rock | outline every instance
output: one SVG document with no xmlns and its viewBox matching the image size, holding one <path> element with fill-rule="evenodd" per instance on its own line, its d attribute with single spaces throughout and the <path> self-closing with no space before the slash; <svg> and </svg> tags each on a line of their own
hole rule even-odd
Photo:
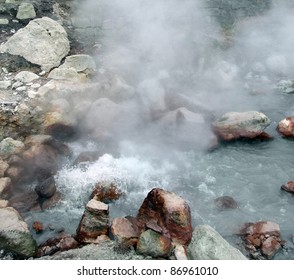
<svg viewBox="0 0 294 280">
<path fill-rule="evenodd" d="M 21 166 L 11 166 L 6 170 L 5 175 L 5 176 L 10 178 L 14 184 L 20 182 L 24 174 L 24 168 Z"/>
<path fill-rule="evenodd" d="M 36 17 L 36 13 L 33 4 L 24 2 L 19 5 L 17 13 L 16 18 L 22 20 L 28 19 L 32 19 Z"/>
<path fill-rule="evenodd" d="M 115 201 L 119 199 L 123 194 L 117 187 L 114 183 L 106 181 L 104 182 L 100 182 L 96 184 L 92 193 L 90 197 L 92 200 L 92 198 L 96 200 L 100 201 L 104 203 L 110 203 Z"/>
<path fill-rule="evenodd" d="M 0 178 L 0 198 L 4 196 L 6 196 L 4 195 L 10 192 L 11 184 L 12 186 L 11 181 L 12 180 L 8 177 L 3 177 L 5 178 Z"/>
<path fill-rule="evenodd" d="M 237 202 L 231 197 L 229 196 L 223 196 L 215 199 L 215 203 L 218 209 L 222 210 L 227 209 L 236 209 L 238 206 Z"/>
<path fill-rule="evenodd" d="M 15 80 L 21 83 L 29 83 L 36 80 L 40 78 L 39 76 L 32 72 L 28 71 L 22 71 L 18 73 L 14 78 L 14 80 Z"/>
<path fill-rule="evenodd" d="M 60 68 L 56 68 L 51 71 L 48 76 L 49 79 L 60 80 L 66 80 L 70 81 L 81 82 L 86 79 L 85 78 L 85 77 L 80 75 L 75 69 L 71 68 L 64 68 L 58 67 Z"/>
<path fill-rule="evenodd" d="M 67 140 L 71 138 L 75 135 L 77 130 L 76 126 L 77 126 L 76 120 L 73 115 L 63 112 L 63 113 L 55 111 L 56 112 L 48 112 L 45 116 L 45 120 L 43 126 L 43 128 L 44 134 L 48 134 L 53 136 L 54 138 L 62 140 Z"/>
<path fill-rule="evenodd" d="M 111 225 L 110 232 L 114 239 L 115 240 L 121 245 L 126 247 L 130 247 L 136 245 L 140 234 L 140 232 L 138 229 L 129 219 L 125 218 L 114 218 Z"/>
<path fill-rule="evenodd" d="M 289 116 L 291 117 L 288 117 L 279 122 L 279 123 L 277 127 L 277 131 L 282 135 L 287 138 L 294 138 L 294 116 Z"/>
<path fill-rule="evenodd" d="M 4 208 L 8 207 L 9 203 L 9 201 L 0 199 L 0 208 Z"/>
<path fill-rule="evenodd" d="M 78 248 L 79 243 L 71 236 L 69 235 L 61 238 L 61 239 L 57 245 L 61 252 L 73 249 Z"/>
<path fill-rule="evenodd" d="M 108 233 L 109 225 L 109 208 L 106 204 L 96 200 L 92 199 L 88 203 L 85 210 L 77 230 L 77 237 L 79 242 L 88 243 L 94 242 L 97 237 L 101 235 L 104 235 Z"/>
<path fill-rule="evenodd" d="M 246 258 L 239 250 L 235 248 L 231 245 L 217 232 L 211 227 L 207 225 L 201 225 L 194 228 L 192 239 L 188 247 L 188 255 L 189 259 L 198 260 L 246 260 Z"/>
<path fill-rule="evenodd" d="M 0 90 L 5 90 L 9 88 L 9 86 L 10 88 L 12 84 L 11 81 L 7 80 L 9 81 L 0 81 Z"/>
<path fill-rule="evenodd" d="M 27 224 L 23 220 L 19 214 L 15 209 L 11 207 L 5 208 L 0 208 L 0 247 L 6 251 L 14 253 L 23 258 L 27 258 L 35 256 L 37 248 L 35 240 L 31 237 Z"/>
<path fill-rule="evenodd" d="M 290 181 L 285 184 L 281 186 L 282 191 L 283 190 L 294 194 L 294 181 Z"/>
<path fill-rule="evenodd" d="M 90 163 L 94 162 L 98 160 L 100 156 L 103 156 L 97 151 L 84 151 L 86 152 L 81 152 L 75 160 L 74 159 L 73 165 L 80 165 L 78 164 L 83 163 L 87 162 Z"/>
<path fill-rule="evenodd" d="M 9 24 L 9 20 L 5 18 L 0 18 L 0 25 L 8 25 Z"/>
<path fill-rule="evenodd" d="M 187 252 L 186 248 L 183 245 L 177 244 L 176 245 L 174 248 L 174 253 L 176 260 L 188 260 Z"/>
<path fill-rule="evenodd" d="M 225 114 L 218 120 L 212 124 L 212 129 L 219 138 L 224 141 L 229 141 L 241 139 L 243 138 L 248 139 L 255 139 L 262 136 L 262 139 L 270 138 L 270 136 L 265 133 L 264 129 L 270 125 L 271 121 L 267 116 L 262 113 L 254 111 L 249 111 L 247 112 L 230 112 Z"/>
<path fill-rule="evenodd" d="M 47 179 L 44 180 L 35 187 L 35 190 L 39 197 L 47 199 L 51 197 L 55 194 L 56 190 L 56 184 L 53 176 L 52 176 Z"/>
<path fill-rule="evenodd" d="M 28 25 L 23 28 L 18 30 L 12 37 L 10 37 L 6 43 L 0 47 L 0 52 L 24 57 L 27 61 L 40 66 L 42 70 L 47 71 L 59 65 L 61 60 L 66 56 L 70 49 L 69 41 L 65 30 L 59 23 L 47 17 L 43 17 L 30 21 Z"/>
<path fill-rule="evenodd" d="M 142 233 L 139 238 L 136 249 L 137 253 L 150 256 L 156 258 L 161 257 L 165 257 L 165 258 L 170 256 L 172 248 L 171 240 L 168 238 L 158 233 L 151 230 L 147 230 Z"/>
<path fill-rule="evenodd" d="M 294 93 L 294 81 L 292 80 L 282 80 L 277 83 L 276 88 L 281 91 L 281 92 L 290 94 Z"/>
<path fill-rule="evenodd" d="M 282 247 L 283 243 L 280 237 L 280 229 L 279 225 L 273 222 L 267 221 L 262 221 L 255 223 L 248 223 L 244 225 L 240 232 L 240 233 L 244 238 L 246 243 L 246 247 L 251 253 L 256 258 L 260 258 L 260 254 L 269 259 L 273 258 L 277 251 Z"/>
<path fill-rule="evenodd" d="M 10 156 L 12 155 L 21 153 L 24 149 L 25 146 L 23 142 L 16 140 L 13 139 L 9 137 L 4 139 L 0 142 L 0 156 L 2 159 L 6 159 Z"/>
<path fill-rule="evenodd" d="M 33 145 L 24 152 L 22 156 L 26 164 L 25 168 L 29 177 L 34 178 L 36 176 L 41 179 L 50 177 L 52 175 L 56 174 L 58 168 L 59 152 L 55 149 L 48 145 L 42 144 L 37 145 Z"/>
<path fill-rule="evenodd" d="M 9 166 L 9 164 L 5 161 L 0 160 L 0 178 L 4 177 L 4 175 Z"/>
<path fill-rule="evenodd" d="M 44 230 L 44 228 L 43 224 L 39 221 L 35 221 L 32 226 L 36 233 L 39 234 L 37 233 L 42 233 Z"/>
<path fill-rule="evenodd" d="M 192 236 L 192 232 L 191 217 L 190 208 L 186 201 L 185 201 L 174 193 L 166 191 L 162 189 L 158 188 L 153 188 L 148 194 L 140 208 L 138 212 L 137 218 L 139 222 L 143 224 L 147 224 L 151 220 L 155 220 L 159 226 L 163 229 L 163 234 L 171 238 L 173 242 L 177 242 L 181 244 L 186 245 L 190 242 Z"/>
</svg>

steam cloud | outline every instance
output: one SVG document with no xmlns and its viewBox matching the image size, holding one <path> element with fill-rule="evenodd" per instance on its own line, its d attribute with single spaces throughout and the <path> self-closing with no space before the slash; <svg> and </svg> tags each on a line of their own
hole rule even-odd
<svg viewBox="0 0 294 280">
<path fill-rule="evenodd" d="M 169 109 L 177 109 L 166 106 L 167 101 L 176 94 L 179 106 L 191 103 L 200 103 L 216 114 L 236 110 L 265 110 L 264 106 L 255 94 L 259 93 L 266 94 L 273 91 L 276 83 L 282 79 L 293 79 L 294 63 L 294 38 L 292 28 L 294 24 L 292 1 L 273 1 L 271 9 L 258 16 L 237 19 L 232 28 L 222 28 L 211 16 L 210 11 L 204 1 L 182 0 L 158 1 L 138 0 L 88 0 L 78 4 L 78 11 L 86 11 L 92 19 L 101 25 L 102 33 L 96 38 L 96 42 L 101 43 L 101 49 L 97 54 L 98 68 L 120 75 L 132 87 L 138 103 L 125 104 L 124 111 L 131 114 L 121 113 L 120 122 L 115 128 L 121 137 L 123 135 L 134 140 L 150 141 L 158 144 L 162 139 L 162 126 L 151 124 L 153 120 L 157 120 L 163 117 Z M 183 135 L 180 139 L 193 140 L 200 148 L 208 144 L 211 135 L 208 126 L 200 124 L 193 132 L 186 128 L 175 133 Z M 89 123 L 98 116 L 93 108 L 88 117 Z M 176 135 L 168 134 L 169 138 Z"/>
</svg>

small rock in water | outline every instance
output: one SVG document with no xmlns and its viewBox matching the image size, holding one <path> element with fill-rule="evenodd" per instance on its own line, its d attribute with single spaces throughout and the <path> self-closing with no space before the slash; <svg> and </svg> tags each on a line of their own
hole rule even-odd
<svg viewBox="0 0 294 280">
<path fill-rule="evenodd" d="M 32 224 L 34 225 L 32 226 L 36 233 L 42 233 L 44 231 L 44 227 L 42 223 L 40 221 L 36 221 Z"/>
<path fill-rule="evenodd" d="M 229 196 L 223 196 L 215 199 L 215 203 L 218 209 L 222 210 L 227 209 L 236 209 L 238 206 L 237 202 L 231 197 Z"/>
<path fill-rule="evenodd" d="M 285 184 L 281 186 L 282 191 L 283 190 L 294 194 L 294 181 L 290 181 Z"/>
<path fill-rule="evenodd" d="M 294 116 L 290 116 L 280 121 L 277 127 L 277 131 L 282 135 L 285 137 L 290 138 L 294 138 Z"/>
</svg>

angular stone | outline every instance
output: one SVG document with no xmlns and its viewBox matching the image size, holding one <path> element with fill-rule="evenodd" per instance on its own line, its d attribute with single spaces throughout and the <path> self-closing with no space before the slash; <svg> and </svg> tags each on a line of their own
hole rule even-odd
<svg viewBox="0 0 294 280">
<path fill-rule="evenodd" d="M 96 64 L 94 60 L 91 56 L 83 54 L 79 54 L 75 55 L 67 56 L 63 65 L 62 66 L 62 67 L 67 68 L 72 68 L 76 70 L 78 72 L 88 72 L 93 73 L 96 69 Z"/>
<path fill-rule="evenodd" d="M 139 237 L 140 233 L 137 227 L 134 226 L 131 222 L 131 221 L 126 218 L 114 218 L 111 225 L 110 231 L 114 239 L 115 240 L 120 244 L 124 246 L 129 247 L 136 245 Z"/>
<path fill-rule="evenodd" d="M 242 229 L 241 230 L 241 234 L 252 235 L 265 235 L 267 234 L 279 236 L 280 234 L 280 228 L 278 224 L 270 221 L 259 221 L 261 222 L 245 224 L 244 228 Z"/>
<path fill-rule="evenodd" d="M 172 247 L 171 240 L 168 238 L 158 233 L 151 230 L 147 230 L 142 233 L 139 238 L 137 245 L 136 251 L 140 254 L 147 255 L 155 258 L 160 257 L 168 257 L 171 253 Z"/>
<path fill-rule="evenodd" d="M 253 139 L 257 138 L 261 136 L 263 140 L 271 137 L 269 135 L 265 134 L 264 129 L 270 125 L 271 121 L 267 116 L 262 113 L 254 111 L 249 111 L 247 112 L 230 112 L 225 114 L 218 120 L 212 124 L 212 128 L 214 132 L 221 140 L 225 141 L 229 141 L 236 140 L 242 138 Z"/>
<path fill-rule="evenodd" d="M 151 220 L 155 220 L 159 226 L 163 229 L 163 234 L 171 237 L 172 241 L 177 242 L 181 244 L 186 245 L 190 242 L 192 236 L 192 232 L 191 217 L 190 208 L 186 201 L 185 201 L 174 193 L 166 191 L 162 189 L 158 188 L 153 188 L 148 194 L 140 208 L 138 212 L 137 218 L 140 223 L 145 224 Z"/>
<path fill-rule="evenodd" d="M 77 237 L 80 242 L 89 243 L 94 242 L 97 237 L 101 235 L 105 235 L 108 231 L 109 227 L 109 209 L 108 205 L 96 200 L 92 199 L 88 203 L 85 210 L 77 230 Z"/>
<path fill-rule="evenodd" d="M 11 207 L 5 208 L 0 208 L 0 247 L 9 252 L 15 253 L 21 257 L 26 258 L 30 257 L 35 256 L 37 248 L 35 240 L 32 237 L 29 232 L 28 226 L 23 220 L 19 214 L 15 209 Z"/>
<path fill-rule="evenodd" d="M 9 192 L 9 190 L 11 186 L 11 179 L 8 177 L 2 177 L 4 178 L 0 178 L 0 198 L 3 197 L 4 194 Z"/>
<path fill-rule="evenodd" d="M 32 19 L 36 17 L 36 13 L 33 4 L 24 2 L 19 5 L 17 13 L 16 18 L 21 20 L 28 19 Z"/>
<path fill-rule="evenodd" d="M 174 248 L 174 254 L 176 259 L 179 260 L 188 260 L 187 252 L 186 248 L 182 245 L 180 244 L 176 244 L 176 246 Z"/>
<path fill-rule="evenodd" d="M 201 225 L 194 228 L 192 239 L 188 247 L 188 253 L 189 259 L 198 260 L 246 260 L 246 258 L 239 250 L 235 248 L 231 245 L 217 232 L 211 227 L 207 225 Z"/>
<path fill-rule="evenodd" d="M 273 257 L 281 248 L 282 247 L 281 244 L 277 238 L 271 236 L 265 240 L 262 244 L 261 249 L 262 254 L 266 256 L 269 259 L 273 258 Z"/>
<path fill-rule="evenodd" d="M 14 55 L 18 55 L 24 57 L 28 61 L 34 64 L 41 66 L 42 70 L 47 71 L 59 65 L 61 60 L 66 56 L 70 49 L 69 41 L 65 30 L 59 23 L 47 17 L 43 17 L 30 21 L 28 25 L 23 28 L 18 30 L 12 37 L 10 37 L 6 43 L 0 47 L 0 52 L 8 53 Z"/>
</svg>

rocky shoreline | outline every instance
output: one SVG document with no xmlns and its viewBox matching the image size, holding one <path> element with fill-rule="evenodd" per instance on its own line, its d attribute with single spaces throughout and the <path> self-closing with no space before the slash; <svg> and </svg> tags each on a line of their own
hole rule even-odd
<svg viewBox="0 0 294 280">
<path fill-rule="evenodd" d="M 224 143 L 235 141 L 275 141 L 266 130 L 272 121 L 264 114 L 256 111 L 230 112 L 217 117 L 207 108 L 180 94 L 168 94 L 164 91 L 160 92 L 154 100 L 147 99 L 144 93 L 148 86 L 143 84 L 139 96 L 136 89 L 116 73 L 109 69 L 100 68 L 92 54 L 99 47 L 96 42 L 80 43 L 71 23 L 78 20 L 71 15 L 72 1 L 0 1 L 0 62 L 0 158 L 0 258 L 9 258 L 9 252 L 16 259 L 184 259 L 271 259 L 284 245 L 278 224 L 270 221 L 261 221 L 245 224 L 238 234 L 245 242 L 237 249 L 230 244 L 212 228 L 206 225 L 198 225 L 192 229 L 190 206 L 178 194 L 159 188 L 151 189 L 135 216 L 119 217 L 110 220 L 108 204 L 114 202 L 124 195 L 114 182 L 98 182 L 86 206 L 75 236 L 62 232 L 38 246 L 32 235 L 32 230 L 40 234 L 45 230 L 41 221 L 35 221 L 31 229 L 24 220 L 29 211 L 44 210 L 54 207 L 62 199 L 54 178 L 64 161 L 69 161 L 74 165 L 80 165 L 95 161 L 105 154 L 119 155 L 116 138 L 123 134 L 130 134 L 139 123 L 155 125 L 169 144 L 179 143 L 186 148 L 196 148 L 211 152 Z M 66 142 L 85 138 L 103 143 L 100 151 L 89 151 L 74 158 Z M 294 116 L 278 121 L 277 131 L 285 138 L 294 139 Z M 216 200 L 218 209 L 236 209 L 239 205 L 230 197 L 221 197 Z M 129 111 L 130 105 L 144 104 L 144 111 L 137 115 L 137 110 Z M 280 188 L 293 194 L 293 183 L 289 182 Z M 194 131 L 202 131 L 203 137 L 199 143 L 194 137 Z M 35 184 L 34 189 L 27 189 L 26 184 Z M 294 90 L 293 84 L 286 87 Z M 131 126 L 125 127 L 125 122 Z M 180 137 L 185 133 L 185 138 Z"/>
</svg>

